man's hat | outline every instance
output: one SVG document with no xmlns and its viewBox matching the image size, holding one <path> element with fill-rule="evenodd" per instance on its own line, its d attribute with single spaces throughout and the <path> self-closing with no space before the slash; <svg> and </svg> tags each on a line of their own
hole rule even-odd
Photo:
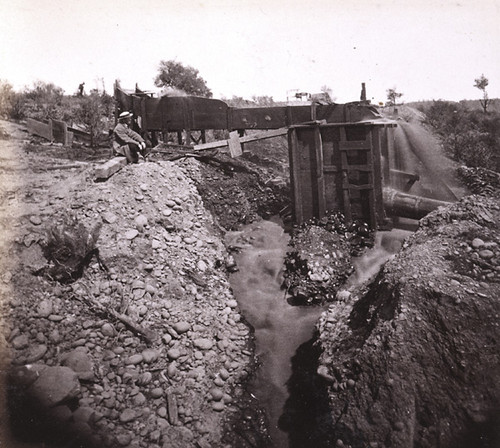
<svg viewBox="0 0 500 448">
<path fill-rule="evenodd" d="M 119 120 L 123 120 L 129 118 L 130 118 L 134 115 L 130 112 L 126 111 L 120 114 L 118 118 Z"/>
</svg>

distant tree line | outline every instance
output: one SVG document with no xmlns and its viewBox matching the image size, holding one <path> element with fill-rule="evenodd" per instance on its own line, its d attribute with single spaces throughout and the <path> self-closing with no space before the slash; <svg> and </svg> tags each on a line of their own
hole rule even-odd
<svg viewBox="0 0 500 448">
<path fill-rule="evenodd" d="M 464 102 L 456 103 L 439 100 L 419 107 L 421 111 L 425 113 L 427 122 L 436 132 L 440 137 L 445 150 L 451 158 L 468 166 L 485 168 L 500 171 L 500 113 L 495 111 L 485 113 L 479 109 L 472 109 Z"/>
<path fill-rule="evenodd" d="M 20 92 L 15 92 L 10 82 L 0 80 L 0 117 L 5 119 L 22 120 L 28 118 L 44 121 L 55 119 L 64 121 L 71 126 L 79 126 L 89 133 L 91 146 L 98 146 L 105 138 L 105 133 L 113 119 L 114 111 L 114 98 L 105 92 L 101 93 L 92 89 L 88 95 L 64 95 L 64 90 L 52 83 L 37 81 L 30 87 L 26 87 Z"/>
</svg>

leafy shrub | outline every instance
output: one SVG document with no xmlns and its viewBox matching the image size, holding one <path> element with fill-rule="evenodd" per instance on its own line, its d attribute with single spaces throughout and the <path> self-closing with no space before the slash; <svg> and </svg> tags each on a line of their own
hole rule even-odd
<svg viewBox="0 0 500 448">
<path fill-rule="evenodd" d="M 442 140 L 445 151 L 454 159 L 468 166 L 475 167 L 482 167 L 499 171 L 500 167 L 500 113 L 492 112 L 486 114 L 477 110 L 470 110 L 464 103 L 454 103 L 443 101 L 434 101 L 432 105 L 420 109 L 426 114 L 426 122 L 433 127 Z"/>
<path fill-rule="evenodd" d="M 102 222 L 97 222 L 90 231 L 79 221 L 75 215 L 69 214 L 63 218 L 63 222 L 59 224 L 55 224 L 48 229 L 46 239 L 42 245 L 43 254 L 50 263 L 46 273 L 52 278 L 64 283 L 70 282 L 80 278 L 85 268 L 95 254 L 100 262 L 99 253 L 96 245 L 102 225 Z"/>
<path fill-rule="evenodd" d="M 78 103 L 78 107 L 75 113 L 75 119 L 84 126 L 86 130 L 90 135 L 90 145 L 93 147 L 97 146 L 102 143 L 106 137 L 106 133 L 109 117 L 111 115 L 113 107 L 113 98 L 105 93 L 101 95 L 96 91 L 94 90 L 87 96 L 80 97 L 76 99 Z"/>
<path fill-rule="evenodd" d="M 31 118 L 41 121 L 46 121 L 50 118 L 65 121 L 69 126 L 81 125 L 90 134 L 91 146 L 95 147 L 102 143 L 106 136 L 106 132 L 111 123 L 114 112 L 114 98 L 106 93 L 99 94 L 95 89 L 85 96 L 72 96 L 64 95 L 63 89 L 52 84 L 38 81 L 30 88 L 25 88 L 21 93 L 13 92 L 11 84 L 0 80 L 0 116 L 17 120 L 27 118 Z"/>
</svg>

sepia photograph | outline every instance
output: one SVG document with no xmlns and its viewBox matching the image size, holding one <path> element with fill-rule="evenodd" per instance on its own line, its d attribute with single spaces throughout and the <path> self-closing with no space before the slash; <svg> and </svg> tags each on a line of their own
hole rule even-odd
<svg viewBox="0 0 500 448">
<path fill-rule="evenodd" d="M 500 448 L 500 0 L 239 0 L 0 0 L 0 448 Z"/>
</svg>

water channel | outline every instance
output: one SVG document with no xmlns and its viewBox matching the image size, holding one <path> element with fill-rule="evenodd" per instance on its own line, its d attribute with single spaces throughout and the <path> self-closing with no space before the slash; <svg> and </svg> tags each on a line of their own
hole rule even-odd
<svg viewBox="0 0 500 448">
<path fill-rule="evenodd" d="M 284 261 L 288 249 L 289 237 L 278 222 L 261 221 L 250 224 L 239 231 L 229 232 L 226 236 L 226 245 L 238 248 L 235 257 L 239 270 L 230 276 L 231 285 L 243 314 L 255 330 L 256 352 L 260 365 L 252 386 L 252 393 L 257 397 L 267 413 L 274 448 L 289 448 L 289 434 L 280 428 L 279 422 L 289 395 L 287 383 L 292 374 L 292 359 L 300 346 L 312 338 L 316 323 L 325 308 L 318 306 L 292 306 L 286 300 L 285 291 L 281 289 Z M 409 232 L 395 230 L 391 232 L 378 232 L 375 247 L 354 261 L 357 271 L 347 284 L 352 287 L 377 273 L 383 263 L 401 247 L 401 241 Z"/>
</svg>

